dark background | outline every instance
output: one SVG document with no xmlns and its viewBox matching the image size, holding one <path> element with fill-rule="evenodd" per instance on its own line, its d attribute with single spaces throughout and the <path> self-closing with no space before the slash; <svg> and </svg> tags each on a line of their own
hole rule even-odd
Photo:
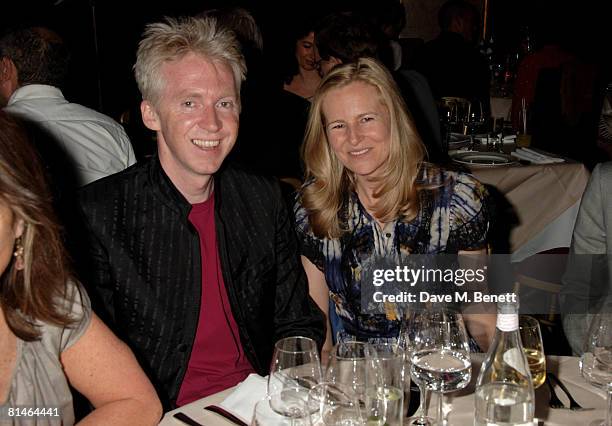
<svg viewBox="0 0 612 426">
<path fill-rule="evenodd" d="M 266 55 L 273 55 L 274 44 L 283 36 L 284 26 L 295 15 L 302 15 L 316 10 L 323 11 L 341 4 L 362 5 L 375 4 L 376 0 L 327 0 L 271 2 L 263 0 L 169 0 L 159 3 L 136 0 L 18 0 L 7 2 L 11 6 L 0 15 L 0 31 L 14 25 L 45 25 L 57 31 L 65 40 L 72 54 L 70 77 L 64 91 L 68 99 L 97 109 L 117 119 L 121 113 L 138 102 L 139 96 L 133 77 L 132 70 L 138 40 L 146 23 L 158 20 L 164 16 L 193 15 L 210 8 L 238 5 L 244 6 L 251 11 L 263 31 Z M 588 61 L 600 63 L 607 69 L 612 55 L 610 28 L 609 0 L 562 1 L 542 0 L 489 0 L 490 22 L 497 48 L 509 52 L 516 50 L 524 29 L 547 31 L 551 23 L 561 30 L 564 44 Z M 94 13 L 97 32 L 97 53 L 94 38 Z"/>
</svg>

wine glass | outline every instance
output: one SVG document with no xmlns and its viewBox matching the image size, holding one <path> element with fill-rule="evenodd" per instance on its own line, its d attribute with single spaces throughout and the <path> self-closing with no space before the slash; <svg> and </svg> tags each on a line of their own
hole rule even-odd
<svg viewBox="0 0 612 426">
<path fill-rule="evenodd" d="M 314 426 L 360 426 L 364 425 L 358 401 L 355 394 L 347 387 L 336 383 L 324 382 L 316 385 L 310 390 L 308 400 L 308 407 L 311 414 L 311 420 Z"/>
<path fill-rule="evenodd" d="M 483 108 L 482 102 L 471 102 L 469 107 L 468 114 L 467 125 L 468 135 L 473 136 L 477 133 L 481 133 L 486 122 L 487 118 Z"/>
<path fill-rule="evenodd" d="M 321 382 L 322 376 L 318 350 L 315 341 L 309 338 L 297 336 L 299 337 L 289 337 L 279 340 L 275 345 L 268 381 L 268 394 L 270 395 L 281 392 L 285 389 L 296 389 L 301 391 L 303 401 L 307 400 L 309 390 L 318 383 Z"/>
<path fill-rule="evenodd" d="M 355 341 L 339 341 L 333 350 L 330 356 L 325 376 L 326 381 L 347 386 L 356 396 L 362 407 L 365 403 L 365 381 L 366 359 L 366 343 Z"/>
<path fill-rule="evenodd" d="M 592 385 L 603 389 L 607 391 L 608 398 L 607 409 L 607 420 L 599 424 L 609 426 L 612 422 L 612 316 L 612 312 L 606 309 L 593 317 L 588 332 L 583 354 L 580 360 L 580 367 L 583 377 Z"/>
<path fill-rule="evenodd" d="M 406 361 L 410 362 L 416 346 L 417 341 L 422 337 L 418 330 L 427 326 L 421 323 L 426 320 L 426 316 L 421 316 L 418 311 L 413 311 L 406 314 L 405 318 L 402 324 L 403 328 L 400 335 L 400 340 L 403 344 L 406 354 Z M 428 401 L 427 392 L 428 390 L 425 386 L 424 382 L 413 380 L 419 388 L 420 398 L 420 402 L 418 410 L 409 420 L 411 425 L 418 426 L 430 426 L 434 420 L 427 416 L 427 407 Z"/>
<path fill-rule="evenodd" d="M 292 389 L 286 389 L 281 392 L 272 394 L 259 401 L 255 405 L 251 422 L 251 426 L 311 426 L 310 412 L 307 405 L 307 400 L 304 400 L 301 391 L 297 388 Z"/>
<path fill-rule="evenodd" d="M 428 389 L 439 394 L 436 424 L 444 424 L 442 408 L 443 394 L 465 388 L 471 379 L 471 365 L 467 333 L 461 314 L 450 310 L 437 309 L 420 312 L 421 318 L 415 330 L 415 340 L 411 358 L 412 365 L 411 372 L 414 381 L 423 385 Z"/>
<path fill-rule="evenodd" d="M 528 362 L 529 369 L 531 373 L 534 390 L 539 387 L 545 382 L 546 376 L 546 363 L 540 326 L 536 318 L 522 314 L 519 321 L 519 329 L 524 352 Z"/>
<path fill-rule="evenodd" d="M 398 426 L 402 424 L 403 413 L 405 353 L 398 343 L 368 343 L 366 350 L 366 417 L 368 425 L 377 426 Z"/>
</svg>

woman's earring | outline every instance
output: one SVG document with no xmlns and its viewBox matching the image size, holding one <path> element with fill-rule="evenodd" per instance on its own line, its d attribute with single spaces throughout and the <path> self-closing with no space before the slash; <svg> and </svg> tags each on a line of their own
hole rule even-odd
<svg viewBox="0 0 612 426">
<path fill-rule="evenodd" d="M 18 237 L 15 242 L 15 250 L 13 254 L 15 258 L 15 268 L 18 270 L 23 270 L 24 268 L 24 248 L 22 242 L 22 237 Z"/>
</svg>

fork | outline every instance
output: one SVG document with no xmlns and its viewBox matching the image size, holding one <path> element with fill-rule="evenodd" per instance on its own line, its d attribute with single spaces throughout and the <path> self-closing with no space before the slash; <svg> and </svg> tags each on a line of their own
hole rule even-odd
<svg viewBox="0 0 612 426">
<path fill-rule="evenodd" d="M 586 409 L 582 407 L 579 403 L 577 403 L 570 393 L 566 386 L 562 383 L 558 377 L 551 373 L 547 373 L 547 378 L 550 377 L 553 381 L 557 383 L 562 390 L 567 396 L 569 400 L 570 404 L 569 410 L 576 411 L 586 410 Z"/>
<path fill-rule="evenodd" d="M 552 409 L 566 408 L 562 401 L 558 398 L 554 389 L 554 387 L 549 378 L 549 374 L 547 374 L 545 381 L 547 384 L 549 388 L 550 392 L 549 407 L 554 408 Z"/>
</svg>

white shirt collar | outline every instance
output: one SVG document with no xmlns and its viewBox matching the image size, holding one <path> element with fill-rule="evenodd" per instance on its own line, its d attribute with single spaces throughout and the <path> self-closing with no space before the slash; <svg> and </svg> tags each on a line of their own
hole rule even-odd
<svg viewBox="0 0 612 426">
<path fill-rule="evenodd" d="M 45 98 L 50 98 L 65 99 L 60 89 L 53 86 L 48 85 L 36 84 L 30 84 L 21 87 L 16 90 L 11 96 L 8 101 L 7 105 L 11 105 L 16 102 L 26 99 Z"/>
</svg>

